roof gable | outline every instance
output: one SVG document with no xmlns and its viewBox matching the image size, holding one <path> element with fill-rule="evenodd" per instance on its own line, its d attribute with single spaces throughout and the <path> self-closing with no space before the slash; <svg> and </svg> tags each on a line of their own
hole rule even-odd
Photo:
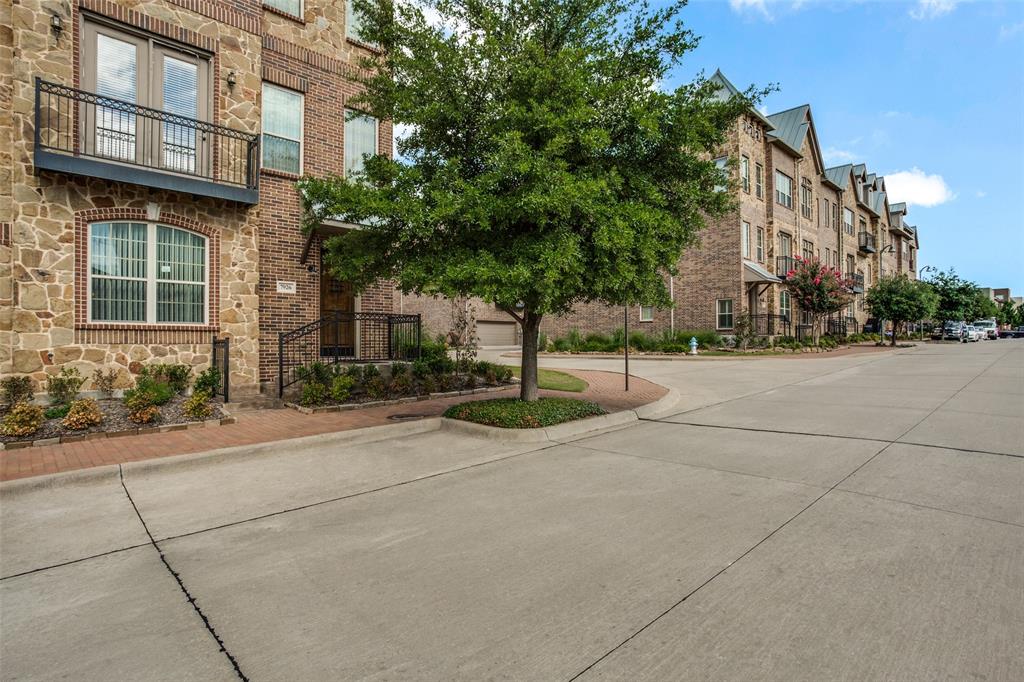
<svg viewBox="0 0 1024 682">
<path fill-rule="evenodd" d="M 717 93 L 718 98 L 722 100 L 727 100 L 736 96 L 742 97 L 743 93 L 739 91 L 731 81 L 724 76 L 720 69 L 716 69 L 715 73 L 707 80 L 719 86 Z M 773 130 L 773 124 L 759 111 L 754 106 L 749 107 L 750 113 L 760 120 L 765 126 L 767 131 Z"/>
</svg>

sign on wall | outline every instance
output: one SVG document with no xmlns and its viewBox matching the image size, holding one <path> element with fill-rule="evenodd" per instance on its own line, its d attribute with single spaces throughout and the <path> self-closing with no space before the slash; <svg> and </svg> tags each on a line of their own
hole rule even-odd
<svg viewBox="0 0 1024 682">
<path fill-rule="evenodd" d="M 276 289 L 277 293 L 288 294 L 297 294 L 297 289 L 296 282 L 292 281 L 279 281 L 276 282 Z"/>
</svg>

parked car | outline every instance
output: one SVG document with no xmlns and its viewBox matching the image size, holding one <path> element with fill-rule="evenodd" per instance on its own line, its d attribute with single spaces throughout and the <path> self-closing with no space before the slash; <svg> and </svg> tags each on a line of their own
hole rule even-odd
<svg viewBox="0 0 1024 682">
<path fill-rule="evenodd" d="M 1021 327 L 1004 329 L 1000 330 L 999 334 L 1001 338 L 1024 338 L 1024 326 Z"/>
<path fill-rule="evenodd" d="M 985 334 L 985 338 L 990 339 L 999 339 L 998 326 L 994 319 L 985 319 L 983 320 L 978 320 L 973 323 L 973 326 L 981 330 Z"/>
<path fill-rule="evenodd" d="M 961 340 L 963 335 L 963 329 L 966 325 L 963 321 L 955 322 L 950 321 L 945 323 L 941 330 L 937 328 L 932 332 L 932 338 L 939 340 L 944 339 Z"/>
<path fill-rule="evenodd" d="M 961 341 L 965 343 L 970 342 L 977 342 L 985 338 L 985 333 L 973 325 L 967 325 L 964 329 Z"/>
</svg>

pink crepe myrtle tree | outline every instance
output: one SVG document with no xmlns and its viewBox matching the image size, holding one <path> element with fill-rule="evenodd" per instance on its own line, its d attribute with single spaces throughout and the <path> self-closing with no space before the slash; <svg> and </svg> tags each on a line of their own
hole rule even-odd
<svg viewBox="0 0 1024 682">
<path fill-rule="evenodd" d="M 816 258 L 804 258 L 796 256 L 794 267 L 786 273 L 785 287 L 800 310 L 810 315 L 812 322 L 813 343 L 817 345 L 820 339 L 822 323 L 826 317 L 842 310 L 852 301 L 854 294 L 852 280 L 845 278 L 839 270 L 821 262 Z"/>
</svg>

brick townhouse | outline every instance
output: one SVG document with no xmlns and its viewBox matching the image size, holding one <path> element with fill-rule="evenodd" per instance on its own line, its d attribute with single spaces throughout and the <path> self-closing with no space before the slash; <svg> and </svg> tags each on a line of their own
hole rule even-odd
<svg viewBox="0 0 1024 682">
<path fill-rule="evenodd" d="M 277 380 L 278 335 L 339 311 L 345 320 L 304 335 L 303 344 L 348 355 L 384 342 L 369 329 L 394 308 L 394 292 L 386 281 L 356 296 L 350 286 L 323 274 L 319 256 L 322 237 L 353 226 L 330 224 L 307 237 L 300 231 L 300 199 L 294 183 L 303 174 L 347 173 L 360 167 L 364 154 L 391 152 L 391 124 L 365 116 L 345 117 L 349 99 L 358 91 L 352 79 L 358 54 L 373 47 L 360 43 L 355 19 L 344 0 L 69 0 L 0 0 L 0 369 L 0 374 L 29 374 L 40 383 L 61 365 L 77 366 L 85 376 L 101 366 L 121 369 L 121 386 L 147 361 L 184 362 L 200 367 L 210 361 L 212 337 L 230 337 L 232 393 L 254 393 Z"/>
<path fill-rule="evenodd" d="M 853 332 L 868 321 L 862 294 L 878 277 L 900 272 L 916 277 L 917 229 L 906 222 L 907 209 L 904 203 L 889 204 L 884 178 L 869 172 L 863 163 L 826 168 L 810 106 L 806 104 L 766 116 L 753 107 L 734 124 L 716 162 L 730 168 L 735 184 L 736 208 L 727 215 L 708 222 L 699 245 L 685 252 L 678 265 L 678 275 L 665 277 L 674 307 L 665 309 L 642 305 L 625 310 L 597 304 L 580 305 L 568 316 L 546 319 L 541 329 L 550 336 L 562 336 L 572 329 L 609 333 L 623 326 L 623 317 L 628 314 L 631 328 L 655 334 L 670 330 L 715 329 L 725 334 L 732 333 L 740 316 L 750 315 L 754 328 L 762 335 L 798 334 L 806 331 L 809 319 L 798 310 L 781 284 L 797 256 L 820 258 L 854 279 L 857 296 L 850 308 L 828 320 L 828 328 L 835 333 Z M 719 71 L 712 76 L 724 98 L 739 93 L 734 85 Z"/>
</svg>

